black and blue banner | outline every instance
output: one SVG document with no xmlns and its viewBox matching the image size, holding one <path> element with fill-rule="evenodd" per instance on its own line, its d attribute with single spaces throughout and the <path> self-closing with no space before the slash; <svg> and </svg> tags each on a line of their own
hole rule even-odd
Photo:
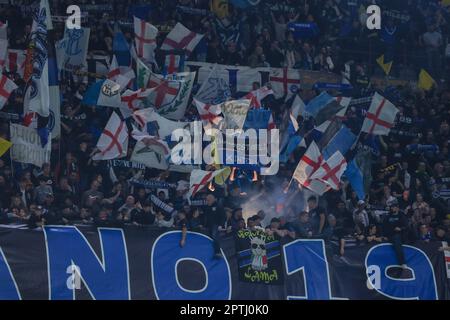
<svg viewBox="0 0 450 320">
<path fill-rule="evenodd" d="M 0 299 L 169 299 L 173 300 L 222 299 L 319 299 L 323 300 L 336 299 L 449 299 L 449 290 L 443 253 L 438 250 L 441 242 L 421 243 L 404 246 L 409 276 L 398 278 L 395 269 L 397 263 L 393 248 L 389 243 L 346 248 L 345 259 L 336 254 L 334 248 L 319 240 L 295 240 L 288 242 L 280 240 L 280 265 L 283 281 L 279 284 L 258 283 L 239 280 L 239 265 L 234 235 L 220 240 L 224 256 L 215 259 L 212 240 L 202 233 L 188 232 L 185 247 L 180 247 L 181 231 L 128 226 L 123 229 L 64 226 L 47 226 L 42 230 L 34 230 L 0 227 Z"/>
</svg>

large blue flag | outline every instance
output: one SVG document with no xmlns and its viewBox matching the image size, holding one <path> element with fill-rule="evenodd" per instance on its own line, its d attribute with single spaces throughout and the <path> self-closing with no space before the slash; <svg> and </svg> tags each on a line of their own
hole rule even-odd
<svg viewBox="0 0 450 320">
<path fill-rule="evenodd" d="M 346 170 L 343 175 L 347 178 L 357 195 L 360 200 L 364 200 L 365 196 L 364 185 L 364 178 L 361 170 L 358 166 L 354 158 L 350 163 L 348 163 Z"/>
<path fill-rule="evenodd" d="M 356 136 L 343 124 L 341 128 L 328 143 L 328 144 L 322 151 L 323 156 L 325 160 L 331 157 L 336 151 L 340 151 L 342 155 L 345 155 L 346 153 L 352 146 L 356 140 Z"/>
</svg>

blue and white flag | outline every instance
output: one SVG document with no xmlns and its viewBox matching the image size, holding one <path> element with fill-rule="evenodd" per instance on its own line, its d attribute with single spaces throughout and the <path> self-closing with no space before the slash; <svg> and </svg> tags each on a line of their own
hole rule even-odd
<svg viewBox="0 0 450 320">
<path fill-rule="evenodd" d="M 132 63 L 131 57 L 130 48 L 128 43 L 124 35 L 120 30 L 117 24 L 115 27 L 114 33 L 115 32 L 113 40 L 113 52 L 117 59 L 118 65 L 127 67 L 131 66 L 131 61 Z"/>
<path fill-rule="evenodd" d="M 56 43 L 56 51 L 58 62 L 58 68 L 61 70 L 65 70 L 70 71 L 79 70 L 87 67 L 86 58 L 88 49 L 90 32 L 89 28 L 83 27 L 79 29 L 70 29 L 66 28 L 64 34 L 64 38 Z"/>
<path fill-rule="evenodd" d="M 360 200 L 364 200 L 365 198 L 364 183 L 364 178 L 361 170 L 358 166 L 355 159 L 353 159 L 347 166 L 346 170 L 343 175 L 347 178 L 357 195 Z"/>
<path fill-rule="evenodd" d="M 214 105 L 219 104 L 225 101 L 231 97 L 231 93 L 229 85 L 227 80 L 218 72 L 217 65 L 214 65 L 207 78 L 202 84 L 195 97 L 197 100 L 206 104 L 212 104 Z"/>
<path fill-rule="evenodd" d="M 24 114 L 31 112 L 35 112 L 44 117 L 48 117 L 50 114 L 49 88 L 48 65 L 48 50 L 47 27 L 46 22 L 47 18 L 46 5 L 46 0 L 41 0 L 40 6 L 33 15 L 33 22 L 31 34 L 32 50 L 32 71 L 30 79 L 27 86 L 24 101 Z"/>
<path fill-rule="evenodd" d="M 329 142 L 327 146 L 321 151 L 325 160 L 332 156 L 336 151 L 340 151 L 341 154 L 345 155 L 347 151 L 351 148 L 355 141 L 357 137 L 343 124 L 341 128 Z"/>
<path fill-rule="evenodd" d="M 322 92 L 319 96 L 317 96 L 314 98 L 306 105 L 305 110 L 310 116 L 314 117 L 318 114 L 320 110 L 327 106 L 334 98 L 326 92 Z"/>
<path fill-rule="evenodd" d="M 90 86 L 84 95 L 82 103 L 89 106 L 99 106 L 116 107 L 120 107 L 121 105 L 120 85 L 108 79 L 97 82 Z"/>
<path fill-rule="evenodd" d="M 296 23 L 292 22 L 287 25 L 287 29 L 292 32 L 295 39 L 308 39 L 316 37 L 319 33 L 320 32 L 318 27 L 316 23 L 312 22 L 313 23 Z"/>
</svg>

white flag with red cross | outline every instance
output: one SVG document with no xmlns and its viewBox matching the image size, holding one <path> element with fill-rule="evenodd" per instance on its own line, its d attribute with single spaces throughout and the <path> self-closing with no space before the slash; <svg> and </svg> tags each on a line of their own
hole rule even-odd
<svg viewBox="0 0 450 320">
<path fill-rule="evenodd" d="M 150 62 L 154 61 L 154 51 L 157 45 L 156 40 L 158 33 L 158 29 L 154 26 L 144 20 L 138 18 L 134 16 L 134 26 L 135 46 L 138 57 L 142 58 Z"/>
<path fill-rule="evenodd" d="M 136 91 L 126 90 L 121 96 L 121 103 L 120 110 L 124 118 L 128 118 L 134 114 L 132 113 L 145 107 L 143 102 L 149 95 L 152 91 L 152 89 L 140 89 Z"/>
<path fill-rule="evenodd" d="M 228 178 L 230 171 L 227 167 L 222 169 L 213 171 L 209 171 L 199 170 L 198 169 L 192 170 L 190 177 L 190 188 L 187 194 L 188 198 L 194 197 L 198 191 L 199 191 L 209 184 L 216 176 L 223 174 L 225 175 L 224 180 Z"/>
<path fill-rule="evenodd" d="M 185 26 L 178 22 L 173 29 L 169 33 L 166 37 L 162 44 L 161 50 L 185 50 L 188 55 L 192 52 L 203 37 L 203 34 L 198 34 L 189 30 Z"/>
<path fill-rule="evenodd" d="M 113 112 L 96 145 L 98 152 L 92 156 L 92 160 L 109 160 L 124 157 L 127 155 L 128 147 L 128 131 L 125 122 L 121 120 L 117 113 Z"/>
<path fill-rule="evenodd" d="M 219 105 L 206 104 L 197 100 L 194 97 L 193 101 L 197 109 L 203 124 L 205 130 L 212 128 L 218 128 L 223 119 L 221 115 L 222 112 L 220 103 Z"/>
<path fill-rule="evenodd" d="M 375 92 L 369 109 L 367 112 L 361 131 L 364 132 L 375 135 L 388 135 L 390 130 L 394 125 L 395 120 L 396 116 L 399 111 L 392 103 L 382 96 Z"/>
<path fill-rule="evenodd" d="M 167 143 L 163 140 L 156 136 L 152 136 L 145 132 L 141 131 L 136 128 L 134 128 L 131 135 L 137 141 L 142 143 L 145 149 L 146 148 L 152 148 L 152 150 L 166 157 L 170 156 L 170 149 Z"/>
<path fill-rule="evenodd" d="M 271 68 L 269 79 L 275 98 L 282 98 L 285 94 L 287 99 L 298 92 L 300 88 L 300 74 L 299 70 L 295 69 L 285 68 Z"/>
<path fill-rule="evenodd" d="M 11 80 L 5 75 L 1 75 L 0 80 L 0 109 L 2 109 L 5 105 L 9 98 L 12 92 L 13 91 L 19 87 Z"/>
<path fill-rule="evenodd" d="M 319 169 L 317 169 L 311 176 L 311 180 L 316 179 L 323 182 L 330 187 L 335 190 L 339 190 L 340 186 L 340 180 L 342 175 L 345 171 L 347 164 L 346 160 L 340 151 L 336 151 L 330 158 L 325 161 L 323 161 Z"/>
<path fill-rule="evenodd" d="M 250 92 L 246 95 L 245 94 L 244 99 L 251 99 L 250 108 L 258 109 L 261 108 L 261 100 L 262 100 L 269 95 L 274 93 L 272 89 L 267 87 L 268 86 L 264 86 L 256 90 L 254 90 Z"/>
<path fill-rule="evenodd" d="M 295 171 L 292 178 L 299 182 L 300 185 L 309 189 L 317 194 L 321 195 L 328 191 L 329 187 L 322 181 L 315 179 L 310 178 L 320 167 L 323 161 L 323 157 L 318 147 L 313 140 L 305 153 L 299 162 Z"/>
<path fill-rule="evenodd" d="M 132 82 L 136 77 L 136 75 L 133 69 L 129 67 L 127 67 L 119 66 L 115 55 L 114 54 L 110 65 L 110 67 L 109 72 L 107 76 L 108 79 L 111 80 L 120 85 L 121 89 L 122 90 L 127 89 L 126 88 L 131 86 Z"/>
<path fill-rule="evenodd" d="M 17 72 L 22 78 L 24 75 L 25 66 L 26 58 L 26 54 L 25 50 L 17 50 L 9 49 L 7 55 L 5 65 L 5 67 L 8 72 Z"/>
</svg>

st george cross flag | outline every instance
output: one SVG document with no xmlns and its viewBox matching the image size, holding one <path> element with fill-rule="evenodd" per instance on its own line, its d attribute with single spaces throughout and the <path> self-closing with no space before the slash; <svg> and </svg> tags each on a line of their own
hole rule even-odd
<svg viewBox="0 0 450 320">
<path fill-rule="evenodd" d="M 127 90 L 121 96 L 121 103 L 120 110 L 124 118 L 128 118 L 136 111 L 143 108 L 144 106 L 143 102 L 148 96 L 152 91 L 152 89 L 140 89 L 136 91 Z"/>
<path fill-rule="evenodd" d="M 99 152 L 95 154 L 92 158 L 94 160 L 109 160 L 124 157 L 127 155 L 128 145 L 128 131 L 125 122 L 121 120 L 119 116 L 114 112 L 113 112 L 98 141 L 96 146 Z"/>
<path fill-rule="evenodd" d="M 227 172 L 230 173 L 230 171 L 227 167 L 222 169 L 213 171 L 196 170 L 192 170 L 190 177 L 190 188 L 187 194 L 188 198 L 194 197 L 197 193 L 199 191 L 209 184 L 216 176 L 226 174 Z M 224 177 L 224 181 L 227 177 Z"/>
<path fill-rule="evenodd" d="M 257 109 L 261 108 L 261 100 L 262 100 L 269 95 L 274 94 L 273 90 L 272 89 L 267 87 L 268 86 L 264 86 L 264 87 L 254 90 L 250 92 L 246 95 L 245 94 L 244 99 L 251 99 L 250 108 L 254 108 Z"/>
<path fill-rule="evenodd" d="M 154 26 L 149 23 L 134 16 L 134 28 L 135 44 L 136 50 L 138 57 L 150 62 L 154 61 L 154 51 L 156 47 L 156 38 L 158 33 L 158 29 Z"/>
<path fill-rule="evenodd" d="M 10 96 L 12 92 L 13 91 L 19 87 L 11 80 L 5 75 L 1 75 L 0 80 L 0 110 L 4 107 Z"/>
<path fill-rule="evenodd" d="M 206 79 L 202 84 L 195 97 L 199 101 L 208 104 L 219 104 L 227 100 L 231 95 L 231 91 L 228 82 L 225 77 L 223 77 L 221 73 L 219 73 L 217 68 L 217 64 L 215 64 Z"/>
<path fill-rule="evenodd" d="M 185 50 L 189 54 L 192 52 L 203 37 L 203 35 L 193 32 L 188 29 L 183 25 L 181 23 L 177 23 L 175 26 L 166 37 L 161 47 L 161 50 L 176 50 L 174 49 Z"/>
<path fill-rule="evenodd" d="M 335 190 L 339 190 L 340 186 L 340 180 L 342 175 L 345 171 L 347 163 L 343 155 L 338 151 L 332 155 L 328 160 L 322 162 L 320 168 L 315 171 L 311 176 L 311 180 L 316 179 L 324 183 L 330 187 Z"/>
<path fill-rule="evenodd" d="M 90 86 L 84 95 L 82 103 L 89 106 L 96 106 L 119 107 L 121 104 L 121 98 L 120 93 L 121 89 L 120 85 L 108 79 L 97 82 Z"/>
<path fill-rule="evenodd" d="M 279 99 L 280 98 L 286 95 L 286 99 L 290 97 L 298 92 L 300 88 L 300 73 L 298 69 L 282 68 L 270 68 L 270 74 L 269 79 L 275 98 Z"/>
<path fill-rule="evenodd" d="M 136 76 L 133 69 L 129 67 L 119 66 L 115 55 L 113 55 L 112 61 L 111 61 L 109 73 L 108 72 L 107 78 L 115 82 L 120 85 L 121 89 L 122 90 L 123 90 L 131 85 L 132 81 L 134 80 Z"/>
<path fill-rule="evenodd" d="M 220 115 L 222 112 L 220 104 L 216 105 L 202 103 L 194 98 L 193 102 L 197 108 L 199 114 L 203 124 L 205 130 L 213 128 L 219 128 L 220 123 L 223 121 L 223 117 Z"/>
<path fill-rule="evenodd" d="M 28 83 L 24 99 L 24 113 L 29 112 L 35 112 L 44 117 L 48 117 L 50 114 L 50 107 L 48 69 L 47 33 L 47 25 L 46 27 L 47 14 L 45 6 L 46 1 L 41 0 L 40 7 L 36 11 L 33 17 L 33 22 L 31 34 L 31 38 L 32 48 L 30 52 L 32 56 L 31 59 L 32 68 L 31 77 Z"/>
<path fill-rule="evenodd" d="M 303 186 L 309 179 L 312 174 L 318 169 L 319 169 L 321 164 L 323 160 L 322 156 L 318 147 L 314 141 L 312 141 L 307 150 L 299 162 L 297 166 L 293 175 L 293 179 L 297 180 Z"/>
<path fill-rule="evenodd" d="M 23 50 L 15 50 L 9 49 L 7 55 L 5 66 L 7 71 L 10 72 L 17 72 L 22 78 L 24 75 L 25 64 L 26 56 L 26 52 Z"/>
<path fill-rule="evenodd" d="M 371 134 L 378 135 L 388 135 L 390 130 L 394 125 L 395 120 L 396 116 L 399 111 L 391 102 L 379 94 L 375 93 L 372 100 L 369 110 L 367 112 L 361 131 Z"/>
</svg>

